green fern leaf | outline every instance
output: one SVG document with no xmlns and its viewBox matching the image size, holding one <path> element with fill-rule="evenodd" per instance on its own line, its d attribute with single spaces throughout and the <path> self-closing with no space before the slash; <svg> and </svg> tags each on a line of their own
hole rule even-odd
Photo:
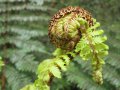
<svg viewBox="0 0 120 90">
<path fill-rule="evenodd" d="M 66 71 L 67 70 L 65 64 L 65 62 L 64 62 L 60 59 L 59 58 L 55 60 L 55 64 L 56 64 L 62 69 L 60 70 Z"/>
<path fill-rule="evenodd" d="M 61 73 L 58 67 L 54 66 L 52 66 L 51 68 L 50 66 L 50 71 L 55 77 L 60 78 L 61 78 Z"/>
<path fill-rule="evenodd" d="M 35 84 L 29 84 L 31 85 L 27 85 L 23 88 L 19 90 L 37 90 L 35 86 L 33 85 Z"/>
</svg>

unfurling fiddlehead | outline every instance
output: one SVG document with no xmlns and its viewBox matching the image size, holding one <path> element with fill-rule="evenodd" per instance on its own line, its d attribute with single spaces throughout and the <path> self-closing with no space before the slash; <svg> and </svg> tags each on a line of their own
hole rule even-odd
<svg viewBox="0 0 120 90">
<path fill-rule="evenodd" d="M 51 41 L 57 48 L 53 54 L 55 57 L 56 58 L 44 60 L 40 65 L 39 65 L 37 73 L 38 74 L 38 78 L 35 82 L 35 84 L 27 86 L 23 89 L 21 90 L 48 90 L 51 88 L 49 87 L 51 82 L 54 77 L 61 78 L 61 71 L 66 71 L 67 67 L 68 66 L 70 61 L 77 55 L 81 55 L 79 56 L 82 57 L 83 60 L 91 60 L 93 69 L 93 78 L 98 84 L 102 84 L 103 83 L 102 74 L 102 65 L 104 64 L 104 60 L 103 59 L 108 53 L 108 47 L 106 44 L 102 43 L 107 40 L 106 36 L 103 36 L 103 30 L 97 30 L 97 29 L 100 25 L 100 23 L 96 22 L 96 21 L 90 14 L 90 13 L 82 8 L 78 7 L 73 7 L 69 6 L 69 7 L 64 8 L 54 15 L 50 22 L 49 29 L 49 36 Z"/>
<path fill-rule="evenodd" d="M 83 9 L 78 7 L 66 7 L 68 8 L 64 8 L 58 12 L 58 13 L 54 15 L 50 23 L 49 30 L 49 36 L 52 43 L 56 45 L 56 47 L 60 48 L 64 50 L 73 50 L 78 41 L 80 40 L 81 36 L 82 35 L 81 30 L 85 25 L 86 24 L 81 24 L 81 19 L 83 19 L 87 21 L 88 25 L 88 26 L 92 26 L 93 24 L 93 20 L 90 14 L 90 13 Z M 87 28 L 86 26 L 85 28 Z"/>
</svg>

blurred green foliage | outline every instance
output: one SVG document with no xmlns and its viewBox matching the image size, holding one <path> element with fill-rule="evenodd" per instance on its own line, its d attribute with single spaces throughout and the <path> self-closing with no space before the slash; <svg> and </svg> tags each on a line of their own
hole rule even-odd
<svg viewBox="0 0 120 90">
<path fill-rule="evenodd" d="M 0 72 L 1 72 L 3 65 L 4 67 L 4 61 L 3 63 L 1 56 L 0 58 Z"/>
<path fill-rule="evenodd" d="M 38 64 L 44 59 L 52 57 L 52 56 L 51 52 L 54 50 L 54 46 L 49 42 L 49 39 L 47 34 L 48 30 L 48 23 L 52 15 L 54 15 L 58 10 L 62 8 L 70 5 L 73 6 L 79 6 L 84 8 L 90 12 L 92 13 L 93 17 L 97 19 L 101 24 L 102 28 L 105 32 L 108 38 L 107 44 L 110 46 L 109 55 L 105 60 L 106 64 L 104 65 L 103 72 L 104 84 L 99 86 L 92 80 L 91 73 L 91 69 L 90 62 L 84 62 L 78 57 L 72 62 L 68 68 L 69 69 L 65 74 L 64 72 L 63 77 L 60 81 L 60 79 L 54 79 L 54 80 L 51 86 L 51 90 L 120 90 L 120 29 L 120 6 L 119 4 L 120 0 L 0 0 L 0 55 L 2 58 L 5 64 L 0 75 L 0 85 L 1 89 L 0 90 L 18 90 L 24 86 L 31 83 L 36 79 L 36 75 L 35 74 Z"/>
</svg>

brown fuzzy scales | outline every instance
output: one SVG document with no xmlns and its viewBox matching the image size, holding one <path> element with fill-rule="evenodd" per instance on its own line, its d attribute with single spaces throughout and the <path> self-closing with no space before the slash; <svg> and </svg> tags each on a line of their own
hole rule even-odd
<svg viewBox="0 0 120 90">
<path fill-rule="evenodd" d="M 55 14 L 50 21 L 49 28 L 50 31 L 52 27 L 56 21 L 62 17 L 63 17 L 68 14 L 72 12 L 76 12 L 78 14 L 84 19 L 88 21 L 90 27 L 91 25 L 92 27 L 93 23 L 92 17 L 90 13 L 84 9 L 80 7 L 75 7 L 69 6 L 67 7 L 62 9 L 58 11 L 59 12 Z"/>
<path fill-rule="evenodd" d="M 70 32 L 68 30 L 67 33 L 65 31 L 64 34 L 66 34 L 66 37 L 64 35 L 61 39 L 60 37 L 61 40 L 56 39 L 58 38 L 58 35 L 56 35 L 57 33 L 54 34 L 54 35 L 52 34 L 53 30 L 52 29 L 56 27 L 56 24 L 59 20 L 60 19 L 70 14 L 74 14 L 73 15 L 71 18 L 71 20 L 75 18 L 76 15 L 78 15 L 82 18 L 86 20 L 88 23 L 89 27 L 93 25 L 93 20 L 91 14 L 87 11 L 82 8 L 78 7 L 75 7 L 69 6 L 67 7 L 62 9 L 58 11 L 59 12 L 55 14 L 52 18 L 49 25 L 49 36 L 52 43 L 56 45 L 56 47 L 61 48 L 66 50 L 70 50 L 70 49 L 72 50 L 77 42 L 78 42 L 81 36 L 80 34 L 80 30 L 78 30 L 78 32 L 77 36 L 73 37 L 74 38 L 69 38 L 67 34 L 68 33 Z M 67 30 L 66 25 L 64 27 L 65 30 Z M 66 45 L 69 47 L 64 47 Z M 59 31 L 55 31 L 58 32 L 59 34 Z M 68 21 L 70 21 L 69 19 Z"/>
</svg>

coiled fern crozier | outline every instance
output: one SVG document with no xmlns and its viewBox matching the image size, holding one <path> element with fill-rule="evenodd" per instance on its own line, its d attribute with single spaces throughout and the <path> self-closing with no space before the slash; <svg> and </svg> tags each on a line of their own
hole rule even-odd
<svg viewBox="0 0 120 90">
<path fill-rule="evenodd" d="M 61 78 L 61 71 L 66 71 L 69 64 L 73 59 L 75 57 L 78 55 L 84 60 L 91 60 L 93 69 L 93 75 L 92 73 L 93 79 L 93 80 L 99 84 L 101 84 L 103 83 L 102 74 L 102 65 L 106 63 L 104 62 L 103 58 L 108 54 L 108 48 L 109 48 L 106 44 L 102 43 L 107 40 L 107 37 L 102 35 L 104 32 L 102 29 L 98 30 L 96 29 L 100 27 L 100 23 L 95 20 L 88 11 L 87 11 L 80 7 L 73 7 L 69 6 L 58 11 L 58 13 L 54 15 L 50 22 L 49 29 L 49 34 L 50 40 L 57 48 L 53 54 L 55 58 L 44 60 L 38 67 L 37 73 L 38 77 L 34 84 L 28 85 L 22 89 L 20 90 L 50 90 L 50 84 L 52 80 L 54 77 Z"/>
</svg>

